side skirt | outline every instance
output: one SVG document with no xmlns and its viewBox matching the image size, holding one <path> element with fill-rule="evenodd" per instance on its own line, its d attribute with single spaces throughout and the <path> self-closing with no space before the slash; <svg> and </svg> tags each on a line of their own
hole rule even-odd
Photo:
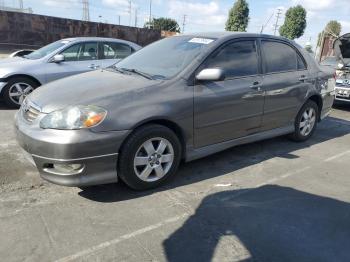
<svg viewBox="0 0 350 262">
<path fill-rule="evenodd" d="M 285 127 L 273 129 L 271 130 L 258 133 L 239 138 L 207 146 L 195 149 L 193 148 L 187 150 L 186 158 L 186 162 L 192 161 L 212 154 L 219 152 L 232 147 L 240 145 L 254 142 L 271 138 L 288 134 L 294 132 L 294 126 L 290 125 Z"/>
</svg>

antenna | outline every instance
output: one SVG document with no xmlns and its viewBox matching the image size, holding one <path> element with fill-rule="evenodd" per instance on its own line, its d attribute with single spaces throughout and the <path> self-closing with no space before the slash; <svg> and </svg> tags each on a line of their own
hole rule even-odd
<svg viewBox="0 0 350 262">
<path fill-rule="evenodd" d="M 274 35 L 276 35 L 277 30 L 279 26 L 278 27 L 278 23 L 281 13 L 282 15 L 282 10 L 283 9 L 279 8 L 277 10 L 276 18 L 276 22 L 274 26 Z"/>
<path fill-rule="evenodd" d="M 182 33 L 186 32 L 185 31 L 186 19 L 187 15 L 185 14 L 184 14 L 183 18 L 183 22 L 182 25 L 183 23 L 182 29 Z"/>
<path fill-rule="evenodd" d="M 83 13 L 82 20 L 85 21 L 90 21 L 89 6 L 89 0 L 82 0 L 83 8 Z"/>
</svg>

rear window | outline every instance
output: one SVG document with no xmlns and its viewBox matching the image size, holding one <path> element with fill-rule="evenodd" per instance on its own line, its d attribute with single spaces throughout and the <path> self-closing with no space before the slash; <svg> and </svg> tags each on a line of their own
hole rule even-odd
<svg viewBox="0 0 350 262">
<path fill-rule="evenodd" d="M 288 45 L 280 42 L 268 41 L 262 41 L 262 50 L 264 55 L 264 59 L 265 63 L 266 73 L 270 73 L 281 72 L 301 70 L 307 68 L 302 58 L 295 50 L 295 49 Z"/>
</svg>

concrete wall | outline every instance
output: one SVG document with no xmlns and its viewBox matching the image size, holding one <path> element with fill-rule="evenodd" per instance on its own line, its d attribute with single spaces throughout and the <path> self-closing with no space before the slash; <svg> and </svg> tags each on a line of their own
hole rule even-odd
<svg viewBox="0 0 350 262">
<path fill-rule="evenodd" d="M 58 18 L 54 17 L 30 14 L 4 11 L 0 11 L 0 50 L 7 50 L 12 51 L 27 48 L 31 48 L 35 49 L 57 40 L 68 37 L 79 36 L 96 36 L 118 38 L 131 41 L 137 43 L 142 46 L 144 46 L 161 38 L 161 32 L 158 30 L 154 30 L 100 23 L 90 22 L 86 22 L 78 20 Z"/>
</svg>

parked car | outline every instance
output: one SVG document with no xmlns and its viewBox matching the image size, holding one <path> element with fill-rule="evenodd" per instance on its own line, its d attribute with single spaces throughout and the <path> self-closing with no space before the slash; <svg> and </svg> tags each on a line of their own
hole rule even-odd
<svg viewBox="0 0 350 262">
<path fill-rule="evenodd" d="M 329 56 L 331 57 L 327 57 L 323 59 L 320 63 L 321 66 L 326 66 L 330 67 L 335 70 L 336 69 L 338 64 L 337 60 L 335 56 Z"/>
<path fill-rule="evenodd" d="M 19 50 L 14 52 L 9 55 L 10 58 L 17 57 L 22 57 L 26 55 L 28 55 L 34 51 L 36 50 L 28 49 L 24 49 L 26 50 Z"/>
<path fill-rule="evenodd" d="M 335 97 L 335 102 L 345 102 L 350 103 L 350 33 L 342 36 L 337 39 L 334 43 L 334 48 L 337 59 L 339 64 L 336 71 L 335 78 L 336 76 Z"/>
<path fill-rule="evenodd" d="M 23 57 L 17 57 L 0 60 L 0 94 L 3 98 L 6 104 L 11 107 L 19 107 L 25 97 L 37 87 L 52 81 L 65 77 L 110 66 L 141 48 L 140 46 L 131 42 L 117 39 L 90 37 L 79 37 L 60 40 L 50 44 Z"/>
<path fill-rule="evenodd" d="M 175 174 L 181 160 L 190 161 L 238 145 L 287 134 L 296 141 L 304 141 L 311 137 L 319 121 L 329 114 L 334 98 L 334 78 L 329 74 L 322 72 L 315 60 L 297 44 L 284 38 L 258 34 L 238 33 L 204 33 L 200 34 L 176 36 L 153 43 L 121 61 L 113 67 L 75 76 L 51 83 L 35 91 L 27 97 L 16 117 L 17 140 L 35 164 L 43 178 L 56 184 L 70 186 L 84 186 L 116 182 L 119 178 L 132 188 L 141 190 L 156 187 Z"/>
</svg>

